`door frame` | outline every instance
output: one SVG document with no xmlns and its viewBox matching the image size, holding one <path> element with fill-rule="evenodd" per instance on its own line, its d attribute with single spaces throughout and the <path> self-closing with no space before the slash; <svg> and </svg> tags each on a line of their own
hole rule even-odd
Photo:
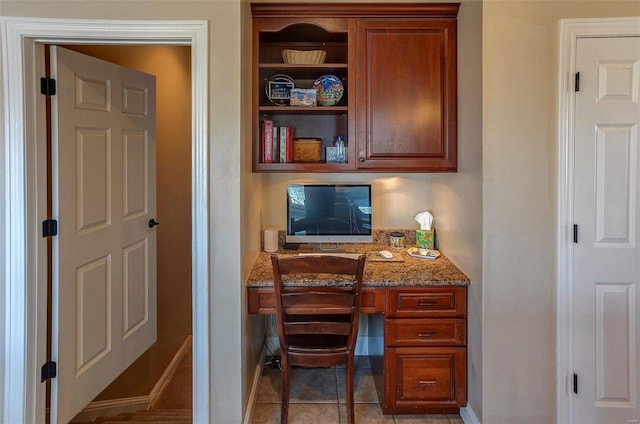
<svg viewBox="0 0 640 424">
<path fill-rule="evenodd" d="M 632 36 L 640 36 L 640 17 L 619 18 L 565 19 L 560 20 L 560 35 L 558 81 L 558 151 L 556 233 L 556 258 L 557 262 L 556 275 L 557 284 L 556 293 L 556 423 L 574 423 L 572 387 L 572 322 L 573 254 L 573 208 L 574 174 L 573 161 L 574 151 L 573 144 L 575 117 L 574 77 L 576 71 L 575 59 L 578 38 Z"/>
<path fill-rule="evenodd" d="M 5 166 L 3 205 L 0 214 L 4 227 L 0 251 L 4 253 L 4 261 L 0 266 L 6 277 L 4 315 L 0 320 L 4 325 L 4 345 L 0 357 L 4 359 L 3 389 L 0 393 L 4 406 L 2 422 L 40 422 L 44 414 L 44 385 L 39 383 L 40 369 L 46 354 L 46 314 L 42 313 L 46 295 L 46 244 L 40 233 L 40 222 L 46 214 L 46 172 L 46 159 L 42 147 L 35 142 L 39 130 L 36 88 L 29 78 L 35 71 L 35 53 L 43 43 L 61 44 L 185 45 L 191 47 L 192 147 L 192 318 L 194 372 L 193 385 L 193 422 L 211 422 L 211 369 L 209 277 L 209 171 L 208 21 L 149 21 L 18 18 L 0 16 L 0 27 L 2 31 L 4 114 L 4 144 L 0 142 L 0 154 Z"/>
</svg>

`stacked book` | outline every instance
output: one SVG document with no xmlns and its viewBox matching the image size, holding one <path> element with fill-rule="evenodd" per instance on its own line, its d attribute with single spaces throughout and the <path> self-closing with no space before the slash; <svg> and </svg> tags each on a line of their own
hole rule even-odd
<svg viewBox="0 0 640 424">
<path fill-rule="evenodd" d="M 262 123 L 262 163 L 284 163 L 293 162 L 293 128 L 288 126 L 276 126 L 273 121 L 264 119 Z"/>
</svg>

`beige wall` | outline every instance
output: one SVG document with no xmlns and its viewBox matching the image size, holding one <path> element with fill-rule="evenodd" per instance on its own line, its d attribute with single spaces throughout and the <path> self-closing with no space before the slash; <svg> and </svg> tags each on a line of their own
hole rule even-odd
<svg viewBox="0 0 640 424">
<path fill-rule="evenodd" d="M 286 185 L 290 183 L 366 183 L 372 185 L 373 225 L 375 229 L 382 228 L 419 228 L 414 218 L 417 213 L 426 210 L 431 211 L 433 207 L 431 189 L 431 176 L 427 174 L 382 174 L 360 173 L 326 174 L 296 174 L 265 174 L 263 190 L 265 201 L 261 206 L 262 224 L 262 229 L 272 227 L 284 230 L 286 222 Z"/>
<path fill-rule="evenodd" d="M 261 248 L 260 228 L 262 228 L 261 221 L 261 206 L 265 201 L 264 174 L 252 173 L 252 136 L 251 132 L 252 102 L 251 82 L 252 72 L 252 36 L 250 0 L 242 0 L 241 14 L 242 24 L 242 97 L 243 101 L 242 110 L 242 135 L 241 158 L 241 214 L 242 270 L 242 282 L 246 281 L 252 266 Z M 243 366 L 247 369 L 243 383 L 243 393 L 247 400 L 253 387 L 256 382 L 259 358 L 265 336 L 266 320 L 264 316 L 244 313 L 242 317 L 242 347 L 245 354 Z M 241 300 L 242 305 L 246 305 L 246 291 L 243 283 Z"/>
<path fill-rule="evenodd" d="M 482 417 L 482 306 L 482 217 L 483 213 L 482 194 L 482 1 L 464 1 L 461 6 L 458 16 L 458 137 L 459 159 L 457 174 L 434 174 L 432 184 L 434 215 L 438 217 L 437 232 L 441 248 L 456 265 L 462 269 L 470 279 L 471 283 L 468 289 L 468 319 L 467 323 L 468 369 L 468 404 L 476 416 Z"/>
<path fill-rule="evenodd" d="M 560 19 L 579 17 L 640 16 L 640 1 L 495 1 L 484 1 L 483 26 L 483 232 L 483 423 L 555 423 L 555 331 L 555 244 L 557 132 L 557 67 Z"/>
<path fill-rule="evenodd" d="M 555 256 L 554 247 L 558 19 L 572 17 L 619 16 L 640 15 L 640 4 L 636 1 L 484 1 L 481 6 L 472 1 L 462 3 L 460 35 L 468 38 L 460 41 L 461 61 L 472 61 L 469 69 L 460 69 L 460 173 L 453 175 L 410 176 L 411 186 L 424 183 L 424 188 L 406 194 L 408 199 L 429 192 L 429 203 L 436 215 L 443 248 L 473 280 L 469 325 L 470 359 L 470 405 L 485 423 L 550 423 L 555 421 Z M 1 15 L 95 19 L 201 19 L 209 21 L 210 80 L 211 218 L 211 340 L 213 372 L 211 408 L 216 423 L 239 423 L 253 377 L 260 330 L 255 326 L 256 317 L 247 317 L 242 280 L 259 247 L 259 234 L 264 225 L 273 225 L 253 205 L 260 205 L 263 214 L 270 201 L 265 194 L 283 184 L 286 176 L 255 175 L 250 172 L 248 92 L 248 8 L 246 0 L 198 1 L 169 0 L 155 3 L 128 1 L 0 1 Z M 480 8 L 482 12 L 482 90 L 477 89 L 473 74 L 478 61 L 478 40 L 471 39 L 478 30 Z M 482 120 L 482 153 L 478 152 L 478 119 Z M 482 116 L 470 102 L 478 102 L 481 95 Z M 476 198 L 481 181 L 483 194 L 481 200 Z M 482 179 L 477 161 L 482 154 Z M 413 212 L 403 219 L 410 224 Z M 482 231 L 476 228 L 481 215 Z M 482 252 L 476 246 L 482 238 Z M 277 213 L 270 220 L 279 221 Z"/>
<path fill-rule="evenodd" d="M 96 400 L 114 399 L 131 396 L 148 395 L 166 367 L 191 331 L 191 159 L 191 63 L 190 48 L 185 46 L 73 46 L 73 50 L 156 76 L 157 152 L 157 220 L 162 224 L 157 228 L 158 240 L 157 267 L 158 277 L 157 305 L 158 309 L 157 342 L 117 379 L 98 396 Z"/>
</svg>

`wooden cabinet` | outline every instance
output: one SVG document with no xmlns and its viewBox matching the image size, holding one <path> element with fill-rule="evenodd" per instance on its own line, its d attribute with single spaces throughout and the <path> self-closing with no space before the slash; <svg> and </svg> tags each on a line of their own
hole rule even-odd
<svg viewBox="0 0 640 424">
<path fill-rule="evenodd" d="M 384 327 L 384 351 L 382 403 L 384 413 L 459 413 L 459 408 L 466 405 L 466 287 L 435 287 L 431 288 L 406 288 L 388 289 L 386 295 Z"/>
<path fill-rule="evenodd" d="M 456 20 L 411 18 L 393 19 L 372 18 L 356 20 L 356 138 L 358 142 L 358 170 L 457 171 L 457 133 Z"/>
<path fill-rule="evenodd" d="M 253 3 L 253 72 L 252 143 L 253 171 L 258 172 L 338 172 L 371 171 L 428 172 L 455 171 L 457 162 L 456 49 L 456 19 L 459 3 L 420 4 L 280 3 Z M 266 93 L 269 80 L 281 73 L 293 79 L 296 88 L 311 88 L 315 80 L 324 75 L 336 75 L 345 89 L 337 105 L 308 107 L 273 104 Z M 320 160 L 308 162 L 265 163 L 261 123 L 265 120 L 273 121 L 276 125 L 293 127 L 295 138 L 311 138 L 322 139 Z M 322 64 L 285 64 L 281 54 L 283 49 L 326 51 L 326 58 Z M 326 163 L 325 150 L 339 134 L 347 140 L 347 163 Z"/>
<path fill-rule="evenodd" d="M 384 315 L 384 351 L 382 356 L 369 356 L 383 413 L 390 414 L 459 413 L 459 408 L 466 405 L 467 379 L 467 350 L 466 346 L 467 332 L 467 286 L 409 286 L 405 287 L 367 287 L 363 289 L 362 313 Z M 275 314 L 275 296 L 273 287 L 248 287 L 248 313 Z M 377 342 L 373 341 L 371 351 L 377 350 Z"/>
</svg>

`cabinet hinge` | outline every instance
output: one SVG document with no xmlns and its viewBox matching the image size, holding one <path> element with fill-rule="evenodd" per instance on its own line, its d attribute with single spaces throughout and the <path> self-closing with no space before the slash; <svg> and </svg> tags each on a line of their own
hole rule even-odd
<svg viewBox="0 0 640 424">
<path fill-rule="evenodd" d="M 578 226 L 579 225 L 575 224 L 573 226 L 573 241 L 574 243 L 578 243 Z"/>
<path fill-rule="evenodd" d="M 578 72 L 576 72 L 575 77 L 574 86 L 575 92 L 579 92 L 580 90 L 580 73 Z"/>
<path fill-rule="evenodd" d="M 573 390 L 574 394 L 578 394 L 578 377 L 576 373 L 574 373 L 573 376 Z"/>
<path fill-rule="evenodd" d="M 41 382 L 43 382 L 47 380 L 48 379 L 56 378 L 57 374 L 57 363 L 53 361 L 48 361 L 42 366 L 41 371 Z"/>
<path fill-rule="evenodd" d="M 58 234 L 58 230 L 57 221 L 53 219 L 48 219 L 42 222 L 42 237 L 48 237 L 55 236 Z"/>
<path fill-rule="evenodd" d="M 56 94 L 56 83 L 55 79 L 46 77 L 42 77 L 40 80 L 40 88 L 41 94 L 49 96 L 52 96 Z"/>
</svg>

